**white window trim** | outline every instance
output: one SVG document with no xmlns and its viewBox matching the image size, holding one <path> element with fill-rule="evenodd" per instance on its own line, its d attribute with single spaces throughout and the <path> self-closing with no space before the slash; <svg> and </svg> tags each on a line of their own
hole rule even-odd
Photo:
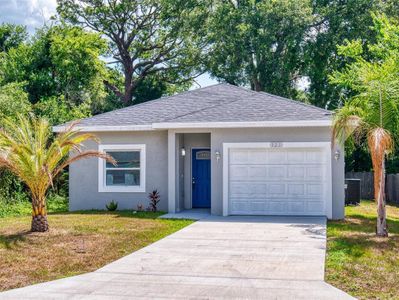
<svg viewBox="0 0 399 300">
<path fill-rule="evenodd" d="M 145 144 L 100 144 L 99 147 L 99 151 L 105 152 L 114 150 L 127 151 L 140 151 L 140 186 L 106 186 L 106 180 L 105 172 L 106 160 L 99 158 L 98 163 L 98 192 L 114 192 L 118 193 L 131 192 L 145 192 L 146 176 L 146 148 Z"/>
<path fill-rule="evenodd" d="M 329 220 L 332 218 L 332 167 L 331 146 L 331 142 L 282 142 L 281 144 L 282 148 L 318 148 L 322 149 L 325 156 L 326 162 L 326 188 L 324 191 L 324 196 L 326 203 L 325 210 L 325 214 Z M 240 148 L 272 148 L 273 142 L 255 142 L 253 143 L 223 143 L 223 179 L 222 196 L 223 216 L 229 216 L 229 176 L 228 172 L 229 160 L 229 149 Z"/>
</svg>

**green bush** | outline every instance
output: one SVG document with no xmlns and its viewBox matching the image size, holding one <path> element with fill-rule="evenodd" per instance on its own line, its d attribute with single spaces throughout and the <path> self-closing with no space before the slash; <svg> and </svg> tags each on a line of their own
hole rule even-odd
<svg viewBox="0 0 399 300">
<path fill-rule="evenodd" d="M 114 211 L 116 210 L 118 206 L 118 202 L 116 202 L 113 200 L 107 204 L 106 205 L 107 210 L 110 211 Z"/>
<path fill-rule="evenodd" d="M 0 198 L 0 218 L 10 216 L 23 216 L 30 215 L 32 211 L 31 204 L 25 194 L 19 194 L 14 194 L 14 199 L 10 200 L 10 199 L 7 200 L 3 198 Z M 68 198 L 54 194 L 50 194 L 47 198 L 47 209 L 49 213 L 55 213 L 64 212 L 68 211 Z"/>
</svg>

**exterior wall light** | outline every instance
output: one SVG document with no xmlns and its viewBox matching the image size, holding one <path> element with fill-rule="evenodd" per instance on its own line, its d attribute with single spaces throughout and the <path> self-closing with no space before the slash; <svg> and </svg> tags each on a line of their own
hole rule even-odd
<svg viewBox="0 0 399 300">
<path fill-rule="evenodd" d="M 220 151 L 216 150 L 215 153 L 216 158 L 217 162 L 220 160 L 221 156 Z"/>
<path fill-rule="evenodd" d="M 186 155 L 186 151 L 184 147 L 182 147 L 181 150 L 181 156 L 185 157 L 184 156 Z"/>
<path fill-rule="evenodd" d="M 337 162 L 340 158 L 341 154 L 342 153 L 338 150 L 336 150 L 334 154 L 334 157 Z"/>
</svg>

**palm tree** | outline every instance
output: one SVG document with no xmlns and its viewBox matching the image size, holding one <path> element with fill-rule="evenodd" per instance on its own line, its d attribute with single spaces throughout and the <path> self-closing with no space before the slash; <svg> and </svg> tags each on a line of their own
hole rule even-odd
<svg viewBox="0 0 399 300">
<path fill-rule="evenodd" d="M 330 82 L 343 87 L 349 99 L 342 108 L 338 110 L 335 116 L 333 128 L 333 139 L 343 144 L 346 139 L 351 138 L 358 142 L 366 142 L 371 156 L 374 175 L 374 183 L 375 199 L 377 203 L 377 221 L 376 232 L 378 236 L 388 236 L 388 231 L 386 218 L 385 197 L 385 161 L 388 155 L 393 152 L 395 141 L 398 141 L 399 127 L 399 54 L 399 22 L 382 14 L 372 14 L 376 36 L 375 44 L 364 44 L 362 40 L 347 41 L 344 45 L 338 46 L 339 54 L 345 57 L 347 62 L 345 68 L 334 72 L 330 78 Z"/>
<path fill-rule="evenodd" d="M 4 167 L 8 169 L 23 181 L 29 189 L 32 202 L 32 216 L 31 231 L 36 232 L 44 232 L 49 230 L 47 217 L 46 204 L 46 193 L 53 183 L 54 178 L 66 167 L 72 163 L 78 160 L 91 157 L 97 157 L 105 159 L 114 163 L 113 159 L 104 153 L 94 150 L 82 151 L 82 143 L 89 140 L 98 141 L 94 135 L 86 133 L 81 133 L 75 129 L 76 123 L 72 123 L 64 131 L 53 138 L 50 125 L 47 120 L 32 116 L 26 117 L 18 115 L 15 121 L 8 119 L 5 120 L 0 131 L 0 167 Z"/>
<path fill-rule="evenodd" d="M 396 73 L 391 72 L 393 68 L 387 68 L 386 64 L 397 63 L 388 61 L 382 64 L 378 64 L 363 62 L 362 68 L 357 70 L 358 80 L 363 83 L 359 87 L 360 93 L 348 102 L 335 114 L 333 127 L 333 139 L 343 144 L 346 139 L 353 137 L 356 142 L 366 141 L 371 156 L 374 174 L 374 187 L 375 197 L 377 204 L 377 219 L 376 234 L 379 236 L 388 236 L 388 231 L 386 219 L 385 194 L 385 161 L 387 157 L 393 150 L 399 122 L 399 82 L 396 77 Z"/>
</svg>

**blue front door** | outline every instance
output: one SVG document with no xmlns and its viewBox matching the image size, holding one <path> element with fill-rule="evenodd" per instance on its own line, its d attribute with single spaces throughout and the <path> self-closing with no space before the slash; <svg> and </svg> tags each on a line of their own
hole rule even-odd
<svg viewBox="0 0 399 300">
<path fill-rule="evenodd" d="M 192 152 L 192 208 L 210 208 L 211 196 L 211 188 L 210 181 L 211 177 L 210 158 L 210 149 L 193 149 Z"/>
</svg>

